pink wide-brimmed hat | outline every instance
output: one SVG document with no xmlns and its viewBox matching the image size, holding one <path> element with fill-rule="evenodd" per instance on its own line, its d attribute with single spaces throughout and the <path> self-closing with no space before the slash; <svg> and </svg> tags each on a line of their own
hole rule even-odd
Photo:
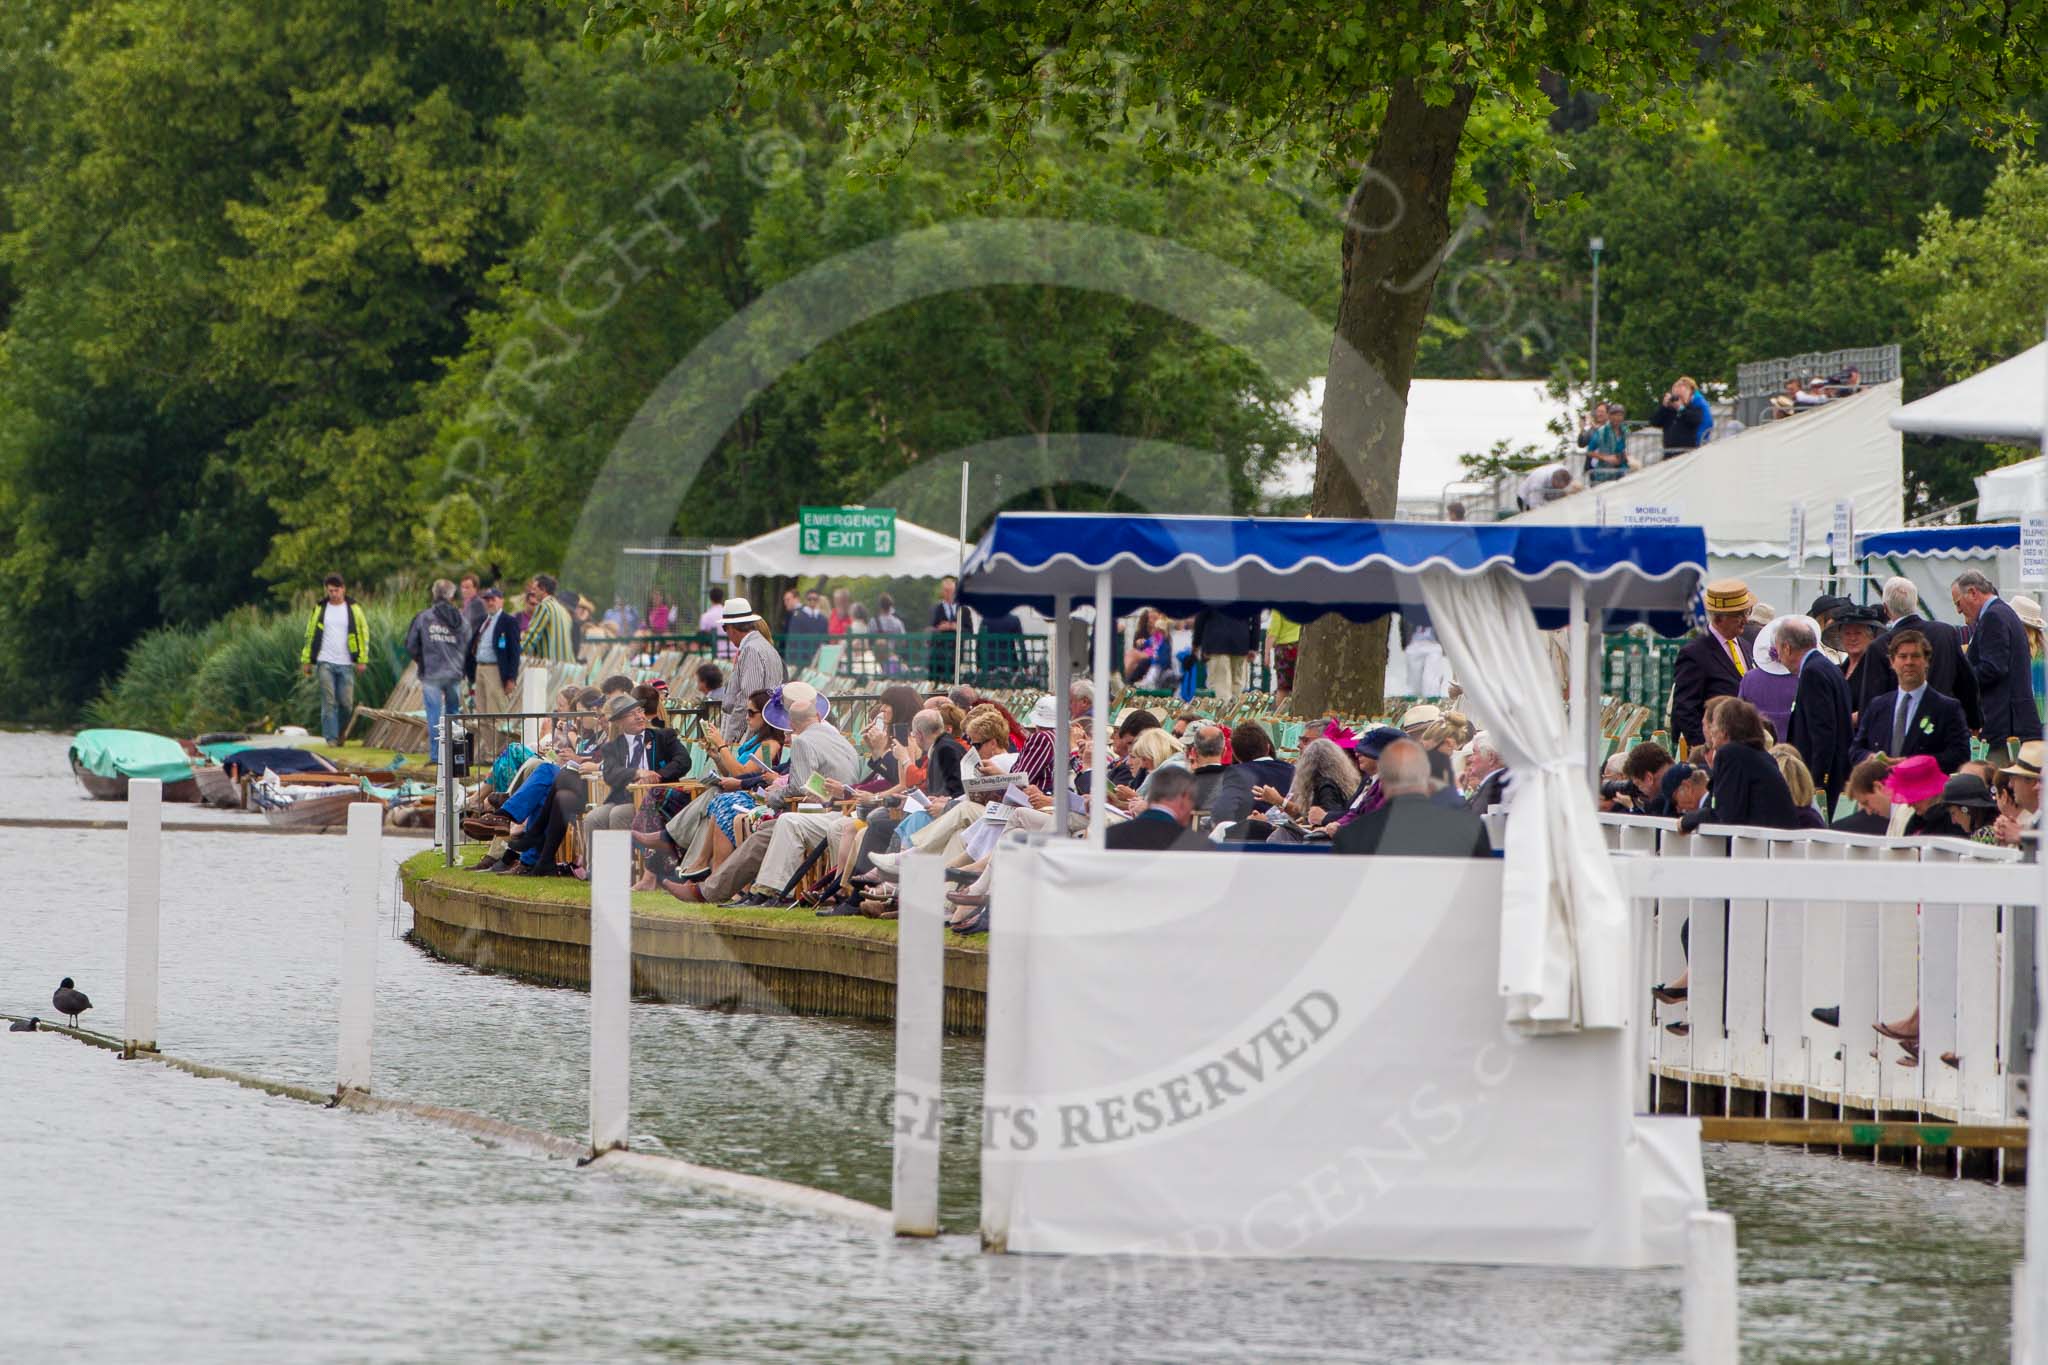
<svg viewBox="0 0 2048 1365">
<path fill-rule="evenodd" d="M 1937 760 L 1931 755 L 1922 754 L 1907 757 L 1894 766 L 1885 779 L 1885 786 L 1895 802 L 1910 806 L 1942 796 L 1946 780 Z"/>
</svg>

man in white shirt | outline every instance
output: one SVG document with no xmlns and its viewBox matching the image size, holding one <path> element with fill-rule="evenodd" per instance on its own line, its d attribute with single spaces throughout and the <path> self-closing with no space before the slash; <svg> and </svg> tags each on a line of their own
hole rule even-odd
<svg viewBox="0 0 2048 1365">
<path fill-rule="evenodd" d="M 1540 466 L 1528 472 L 1518 486 L 1517 495 L 1520 508 L 1525 511 L 1534 509 L 1578 490 L 1567 467 L 1560 462 Z"/>
<path fill-rule="evenodd" d="M 723 587 L 713 586 L 708 589 L 708 607 L 700 616 L 698 627 L 699 633 L 713 636 L 716 641 L 716 656 L 721 659 L 730 659 L 733 655 L 733 645 L 726 637 L 723 627 L 724 607 L 726 596 Z"/>
<path fill-rule="evenodd" d="M 330 573 L 324 581 L 325 600 L 316 605 L 309 620 L 301 656 L 302 672 L 319 678 L 322 707 L 322 732 L 328 746 L 339 745 L 345 724 L 353 711 L 354 678 L 367 668 L 367 622 L 359 605 L 348 595 L 342 576 Z"/>
</svg>

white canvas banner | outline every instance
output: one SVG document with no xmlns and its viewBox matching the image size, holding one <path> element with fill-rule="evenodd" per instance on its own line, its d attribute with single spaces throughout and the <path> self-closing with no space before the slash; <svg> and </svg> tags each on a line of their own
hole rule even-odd
<svg viewBox="0 0 2048 1365">
<path fill-rule="evenodd" d="M 1498 992 L 1501 862 L 1292 854 L 1110 852 L 1008 840 L 996 853 L 1003 898 L 991 946 L 983 1155 L 983 1236 L 991 1246 L 1019 1252 L 1309 1257 L 1627 1267 L 1680 1262 L 1684 1213 L 1704 1206 L 1695 1125 L 1662 1126 L 1651 1140 L 1633 1117 L 1629 1032 L 1621 1029 L 1527 1038 L 1506 1028 Z"/>
</svg>

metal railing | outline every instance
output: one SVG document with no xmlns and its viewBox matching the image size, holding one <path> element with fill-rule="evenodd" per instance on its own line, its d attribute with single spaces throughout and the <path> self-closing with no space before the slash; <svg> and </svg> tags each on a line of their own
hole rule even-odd
<svg viewBox="0 0 2048 1365">
<path fill-rule="evenodd" d="M 1880 346 L 1843 349 L 1773 358 L 1739 365 L 1735 410 L 1737 418 L 1749 427 L 1762 421 L 1771 398 L 1780 393 L 1787 378 L 1803 381 L 1811 375 L 1835 375 L 1856 368 L 1865 386 L 1888 382 L 1901 377 L 1901 349 L 1898 343 Z"/>
<path fill-rule="evenodd" d="M 776 645 L 791 673 L 814 670 L 866 684 L 898 681 L 953 681 L 954 636 L 948 632 L 870 633 L 839 635 L 777 635 Z M 1045 688 L 1048 665 L 1048 636 L 975 632 L 961 639 L 960 681 L 984 688 Z M 696 632 L 601 642 L 645 647 L 651 652 L 666 649 L 685 649 L 713 653 L 721 642 L 717 637 Z"/>
</svg>

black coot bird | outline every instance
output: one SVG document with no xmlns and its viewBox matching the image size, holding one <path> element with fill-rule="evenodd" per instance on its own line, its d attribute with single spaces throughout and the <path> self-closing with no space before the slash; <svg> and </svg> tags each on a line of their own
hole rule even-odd
<svg viewBox="0 0 2048 1365">
<path fill-rule="evenodd" d="M 18 1020 L 9 1024 L 9 1031 L 22 1032 L 30 1032 L 37 1031 L 39 1023 L 39 1016 L 34 1016 L 26 1020 Z"/>
<path fill-rule="evenodd" d="M 74 1028 L 80 1014 L 92 1008 L 91 1002 L 85 993 L 75 989 L 72 978 L 67 977 L 62 980 L 52 997 L 53 1008 L 60 1014 L 68 1016 Z"/>
</svg>

